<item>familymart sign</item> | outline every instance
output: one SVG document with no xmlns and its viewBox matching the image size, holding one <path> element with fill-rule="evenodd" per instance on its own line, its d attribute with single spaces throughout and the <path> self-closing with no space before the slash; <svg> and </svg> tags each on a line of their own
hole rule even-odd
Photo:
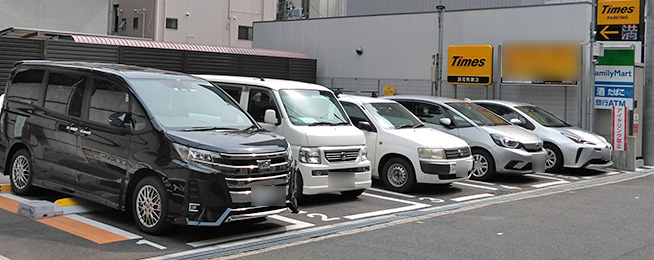
<svg viewBox="0 0 654 260">
<path fill-rule="evenodd" d="M 634 87 L 634 50 L 604 50 L 604 57 L 599 57 L 599 62 L 595 69 L 595 98 L 594 107 L 597 109 L 611 109 L 615 106 L 622 107 L 626 107 L 630 110 L 633 110 Z"/>
</svg>

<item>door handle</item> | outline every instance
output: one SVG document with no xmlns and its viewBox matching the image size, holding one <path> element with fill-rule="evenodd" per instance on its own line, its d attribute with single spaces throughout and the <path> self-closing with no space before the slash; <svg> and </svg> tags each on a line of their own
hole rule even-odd
<svg viewBox="0 0 654 260">
<path fill-rule="evenodd" d="M 65 128 L 68 132 L 72 132 L 73 133 L 78 131 L 80 129 L 77 126 L 73 125 L 68 125 L 70 126 L 66 126 Z"/>
<path fill-rule="evenodd" d="M 80 129 L 79 132 L 82 136 L 87 136 L 91 135 L 92 132 L 89 130 L 87 129 L 89 128 L 83 128 L 85 129 Z"/>
</svg>

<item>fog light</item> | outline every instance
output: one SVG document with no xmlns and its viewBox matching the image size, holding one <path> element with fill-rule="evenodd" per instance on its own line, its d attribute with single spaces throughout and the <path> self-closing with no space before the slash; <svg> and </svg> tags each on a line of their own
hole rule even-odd
<svg viewBox="0 0 654 260">
<path fill-rule="evenodd" d="M 189 210 L 187 211 L 192 212 L 199 212 L 200 204 L 196 203 L 189 203 Z"/>
<path fill-rule="evenodd" d="M 329 172 L 330 171 L 324 170 L 315 170 L 313 171 L 312 172 L 312 176 L 327 176 Z"/>
</svg>

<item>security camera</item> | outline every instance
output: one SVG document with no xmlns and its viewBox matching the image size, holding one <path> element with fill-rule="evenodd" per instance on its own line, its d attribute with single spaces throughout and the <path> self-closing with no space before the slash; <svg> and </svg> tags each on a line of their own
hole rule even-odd
<svg viewBox="0 0 654 260">
<path fill-rule="evenodd" d="M 358 55 L 362 55 L 364 51 L 362 47 L 359 47 L 355 50 Z"/>
</svg>

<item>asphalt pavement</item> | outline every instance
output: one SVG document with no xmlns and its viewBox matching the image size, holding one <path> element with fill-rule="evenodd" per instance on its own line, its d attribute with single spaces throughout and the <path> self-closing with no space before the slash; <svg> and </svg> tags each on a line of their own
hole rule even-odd
<svg viewBox="0 0 654 260">
<path fill-rule="evenodd" d="M 329 235 L 230 256 L 226 258 L 251 259 L 595 259 L 654 259 L 654 177 L 651 172 L 608 183 L 604 182 L 593 185 L 576 187 L 520 197 L 511 200 L 495 201 L 447 211 L 443 211 L 362 228 L 344 231 Z"/>
</svg>

